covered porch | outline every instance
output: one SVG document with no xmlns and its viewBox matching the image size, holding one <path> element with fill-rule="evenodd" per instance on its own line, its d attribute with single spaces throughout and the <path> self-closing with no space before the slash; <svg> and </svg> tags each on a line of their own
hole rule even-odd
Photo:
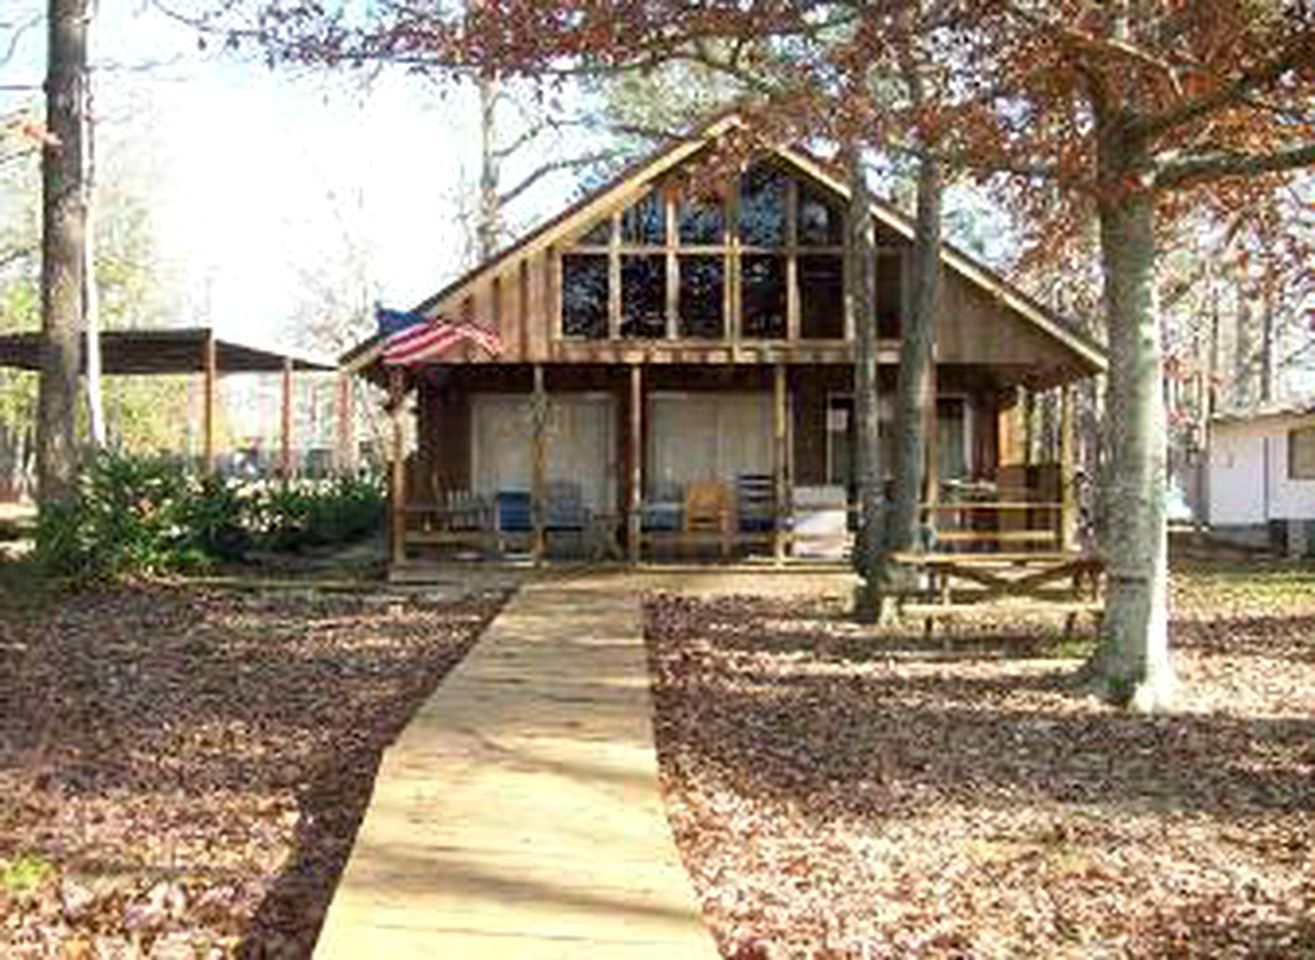
<svg viewBox="0 0 1315 960">
<path fill-rule="evenodd" d="M 748 561 L 773 565 L 842 563 L 848 558 L 854 525 L 852 364 L 785 360 L 765 363 L 434 364 L 416 371 L 391 371 L 394 436 L 391 554 L 394 566 L 429 558 L 625 561 Z M 1056 386 L 1027 371 L 967 364 L 940 364 L 935 379 L 935 428 L 929 431 L 928 478 L 923 507 L 925 543 L 939 553 L 1061 552 L 1076 546 L 1078 520 L 1072 385 L 1061 386 L 1060 441 L 1052 459 L 1029 463 L 1024 455 L 1021 390 Z M 893 464 L 895 365 L 880 368 L 883 473 Z M 414 448 L 407 452 L 409 402 L 414 407 Z"/>
</svg>

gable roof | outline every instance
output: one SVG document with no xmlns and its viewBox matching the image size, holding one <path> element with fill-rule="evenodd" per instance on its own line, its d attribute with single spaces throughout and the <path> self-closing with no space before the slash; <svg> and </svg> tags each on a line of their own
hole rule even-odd
<svg viewBox="0 0 1315 960">
<path fill-rule="evenodd" d="M 738 114 L 731 112 L 712 119 L 700 127 L 625 168 L 621 173 L 526 233 L 509 246 L 470 269 L 412 308 L 412 312 L 429 316 L 437 305 L 462 288 L 505 268 L 510 261 L 548 247 L 584 223 L 592 221 L 633 192 L 635 184 L 653 180 L 700 152 L 711 142 L 743 123 Z M 1102 372 L 1108 367 L 1104 349 L 1049 309 L 972 256 L 949 243 L 941 243 L 941 262 L 966 280 L 1003 303 L 1045 335 L 1070 349 L 1094 372 Z M 765 151 L 846 200 L 849 195 L 847 185 L 815 158 L 796 147 L 776 146 Z M 875 221 L 911 241 L 916 233 L 915 222 L 892 205 L 875 199 L 870 206 Z M 372 363 L 379 353 L 384 336 L 377 334 L 350 349 L 341 359 L 341 366 L 356 369 Z"/>
</svg>

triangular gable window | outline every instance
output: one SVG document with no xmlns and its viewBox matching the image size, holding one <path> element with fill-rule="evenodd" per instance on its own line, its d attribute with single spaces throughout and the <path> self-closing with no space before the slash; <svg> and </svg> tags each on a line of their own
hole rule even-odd
<svg viewBox="0 0 1315 960">
<path fill-rule="evenodd" d="M 844 210 L 841 202 L 816 183 L 787 171 L 779 162 L 763 161 L 750 165 L 729 193 L 691 193 L 688 187 L 671 182 L 654 185 L 618 213 L 600 219 L 563 250 L 561 257 L 561 335 L 568 338 L 650 340 L 786 339 L 841 340 L 846 334 L 844 287 Z M 902 256 L 884 254 L 878 264 L 878 296 L 884 337 L 897 332 L 903 285 Z"/>
</svg>

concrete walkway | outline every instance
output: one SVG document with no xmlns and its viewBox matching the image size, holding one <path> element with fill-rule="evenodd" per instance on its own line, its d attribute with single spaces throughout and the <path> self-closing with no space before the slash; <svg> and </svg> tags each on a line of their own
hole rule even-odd
<svg viewBox="0 0 1315 960">
<path fill-rule="evenodd" d="M 672 840 L 659 794 L 637 583 L 620 576 L 537 577 L 520 589 L 471 653 L 443 683 L 383 758 L 369 809 L 315 951 L 318 958 L 554 958 L 599 957 L 697 960 L 717 956 Z"/>
</svg>

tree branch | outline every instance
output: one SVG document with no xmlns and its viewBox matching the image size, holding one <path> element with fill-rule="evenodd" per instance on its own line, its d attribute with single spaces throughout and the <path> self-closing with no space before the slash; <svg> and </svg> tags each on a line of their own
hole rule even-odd
<svg viewBox="0 0 1315 960">
<path fill-rule="evenodd" d="M 1315 165 L 1315 142 L 1285 149 L 1263 153 L 1248 153 L 1226 150 L 1173 158 L 1161 161 L 1156 165 L 1155 188 L 1177 187 L 1189 181 L 1236 176 L 1251 176 Z"/>
<path fill-rule="evenodd" d="M 1297 67 L 1315 63 L 1315 36 L 1304 33 L 1273 59 L 1243 72 L 1222 88 L 1188 101 L 1174 108 L 1141 117 L 1129 122 L 1129 132 L 1141 136 L 1152 137 L 1206 116 L 1226 107 L 1240 103 L 1252 92 L 1269 86 Z"/>
<path fill-rule="evenodd" d="M 574 169 L 614 158 L 618 152 L 614 150 L 607 150 L 565 159 L 546 162 L 537 167 L 509 189 L 499 195 L 498 202 L 500 206 L 508 204 L 532 187 L 536 183 L 552 173 Z"/>
</svg>

